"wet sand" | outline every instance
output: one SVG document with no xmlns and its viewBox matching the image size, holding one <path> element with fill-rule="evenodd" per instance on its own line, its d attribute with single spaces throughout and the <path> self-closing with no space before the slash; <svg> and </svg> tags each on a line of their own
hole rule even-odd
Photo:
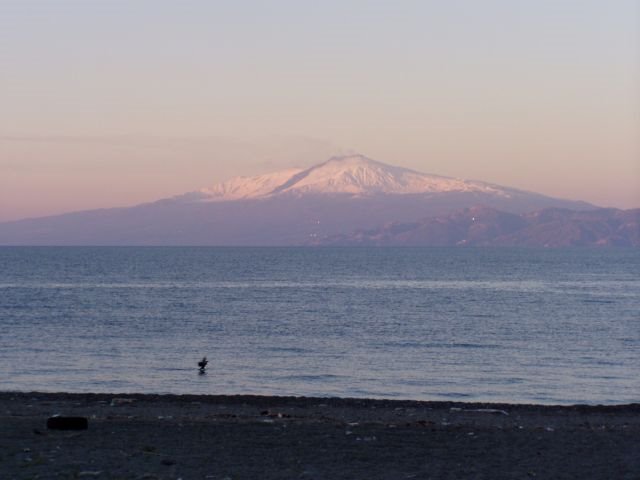
<svg viewBox="0 0 640 480">
<path fill-rule="evenodd" d="M 0 392 L 0 473 L 1 479 L 73 479 L 77 478 L 124 479 L 528 479 L 640 479 L 640 404 L 617 406 L 551 406 L 252 396 L 138 395 L 20 393 Z M 46 427 L 47 418 L 56 414 L 88 417 L 88 429 L 77 431 L 51 430 Z"/>
</svg>

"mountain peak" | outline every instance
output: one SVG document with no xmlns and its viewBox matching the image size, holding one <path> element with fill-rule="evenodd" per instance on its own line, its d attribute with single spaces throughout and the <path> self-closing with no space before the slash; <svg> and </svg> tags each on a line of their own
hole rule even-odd
<svg viewBox="0 0 640 480">
<path fill-rule="evenodd" d="M 480 182 L 473 182 L 447 177 L 425 174 L 404 168 L 388 165 L 359 154 L 332 157 L 324 162 L 306 169 L 295 169 L 252 177 L 237 177 L 204 191 L 209 195 L 208 200 L 218 201 L 270 197 L 283 194 L 296 195 L 315 194 L 313 195 L 339 194 L 355 196 L 366 196 L 384 194 L 416 194 L 454 192 L 477 192 L 488 193 L 500 196 L 509 196 L 508 190 Z"/>
<path fill-rule="evenodd" d="M 337 169 L 337 171 L 341 171 L 349 169 L 369 169 L 381 171 L 385 171 L 393 175 L 399 175 L 403 173 L 410 173 L 419 174 L 419 173 L 405 168 L 389 165 L 372 159 L 360 154 L 350 154 L 352 155 L 336 156 L 332 157 L 325 161 L 309 169 Z"/>
</svg>

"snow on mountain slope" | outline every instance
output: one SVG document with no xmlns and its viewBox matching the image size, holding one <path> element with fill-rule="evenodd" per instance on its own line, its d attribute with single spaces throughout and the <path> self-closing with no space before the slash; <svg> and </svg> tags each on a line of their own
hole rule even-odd
<svg viewBox="0 0 640 480">
<path fill-rule="evenodd" d="M 268 195 L 275 189 L 285 183 L 291 178 L 303 170 L 301 169 L 289 169 L 287 170 L 251 177 L 235 177 L 227 181 L 216 185 L 209 189 L 201 189 L 200 193 L 205 194 L 208 200 L 235 200 L 261 197 Z"/>
<path fill-rule="evenodd" d="M 348 193 L 356 195 L 367 195 L 380 193 L 389 194 L 413 194 L 418 193 L 458 191 L 462 192 L 479 191 L 496 193 L 500 191 L 480 182 L 469 182 L 452 178 L 424 174 L 403 168 L 390 166 L 359 155 L 344 157 L 335 157 L 317 166 L 311 168 L 297 175 L 292 183 L 284 185 L 273 193 L 288 192 L 313 193 Z"/>
<path fill-rule="evenodd" d="M 218 201 L 268 197 L 283 194 L 349 194 L 355 196 L 366 196 L 378 194 L 408 194 L 458 192 L 470 193 L 479 192 L 504 197 L 510 197 L 509 190 L 485 183 L 425 174 L 403 168 L 391 166 L 370 159 L 361 155 L 334 157 L 325 162 L 305 170 L 294 169 L 253 177 L 237 177 L 208 189 L 200 190 L 207 196 L 209 201 Z"/>
</svg>

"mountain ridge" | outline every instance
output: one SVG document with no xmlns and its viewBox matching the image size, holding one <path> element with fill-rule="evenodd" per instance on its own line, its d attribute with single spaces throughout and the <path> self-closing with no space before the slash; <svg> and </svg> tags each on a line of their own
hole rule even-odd
<svg viewBox="0 0 640 480">
<path fill-rule="evenodd" d="M 530 247 L 611 246 L 640 247 L 640 209 L 621 210 L 608 208 L 580 211 L 556 208 L 547 208 L 531 212 L 516 214 L 481 206 L 475 206 L 441 216 L 430 217 L 412 222 L 392 222 L 374 229 L 364 230 L 318 239 L 308 244 L 319 246 L 522 246 Z"/>
</svg>

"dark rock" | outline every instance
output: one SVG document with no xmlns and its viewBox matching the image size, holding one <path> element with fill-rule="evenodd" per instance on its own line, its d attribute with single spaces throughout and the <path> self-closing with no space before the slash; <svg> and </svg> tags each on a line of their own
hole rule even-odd
<svg viewBox="0 0 640 480">
<path fill-rule="evenodd" d="M 84 430 L 88 429 L 88 418 L 83 417 L 62 416 L 56 415 L 51 417 L 47 421 L 47 428 L 57 430 Z"/>
</svg>

